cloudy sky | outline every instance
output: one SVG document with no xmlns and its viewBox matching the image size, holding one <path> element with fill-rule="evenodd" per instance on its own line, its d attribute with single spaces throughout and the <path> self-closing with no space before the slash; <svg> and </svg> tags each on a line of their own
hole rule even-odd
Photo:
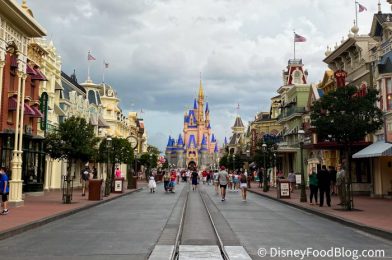
<svg viewBox="0 0 392 260">
<path fill-rule="evenodd" d="M 184 109 L 192 105 L 198 89 L 200 71 L 202 76 L 205 93 L 210 104 L 212 127 L 220 142 L 229 135 L 237 112 L 235 107 L 240 104 L 240 113 L 245 123 L 253 119 L 257 112 L 269 110 L 271 98 L 282 83 L 282 71 L 293 56 L 293 30 L 307 38 L 307 42 L 297 44 L 297 58 L 301 58 L 309 72 L 309 82 L 319 82 L 327 66 L 322 62 L 327 45 L 334 46 L 347 36 L 355 17 L 354 0 L 180 0 L 27 0 L 37 20 L 47 29 L 49 39 L 53 41 L 63 61 L 62 70 L 69 74 L 76 69 L 79 82 L 85 81 L 87 76 L 87 53 L 89 49 L 97 60 L 91 67 L 92 79 L 98 83 L 102 81 L 102 65 L 104 59 L 111 63 L 104 80 L 116 88 L 121 99 L 121 106 L 124 112 L 142 109 L 150 143 L 164 149 L 168 135 L 177 136 L 182 130 Z M 377 11 L 377 0 L 359 0 L 368 10 L 358 14 L 360 34 L 369 34 L 373 14 Z M 383 12 L 391 12 L 390 6 L 385 0 L 381 0 Z"/>
</svg>

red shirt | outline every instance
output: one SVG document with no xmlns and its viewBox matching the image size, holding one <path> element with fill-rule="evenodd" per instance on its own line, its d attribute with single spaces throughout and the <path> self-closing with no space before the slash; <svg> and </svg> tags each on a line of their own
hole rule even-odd
<svg viewBox="0 0 392 260">
<path fill-rule="evenodd" d="M 176 174 L 177 173 L 173 172 L 171 174 L 171 181 L 175 181 L 176 179 Z"/>
<path fill-rule="evenodd" d="M 207 177 L 207 172 L 205 171 L 203 171 L 202 174 L 203 177 Z"/>
</svg>

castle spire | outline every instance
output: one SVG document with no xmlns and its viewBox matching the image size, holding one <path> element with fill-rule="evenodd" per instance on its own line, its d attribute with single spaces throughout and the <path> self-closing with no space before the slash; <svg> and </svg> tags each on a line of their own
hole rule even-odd
<svg viewBox="0 0 392 260">
<path fill-rule="evenodd" d="M 203 89 L 201 75 L 201 71 L 200 74 L 200 82 L 199 89 L 199 93 L 198 95 L 199 99 L 202 98 L 200 99 L 204 99 L 204 93 Z"/>
</svg>

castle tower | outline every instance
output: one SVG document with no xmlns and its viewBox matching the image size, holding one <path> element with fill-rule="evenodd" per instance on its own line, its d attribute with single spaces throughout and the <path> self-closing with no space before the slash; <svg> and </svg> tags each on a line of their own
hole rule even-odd
<svg viewBox="0 0 392 260">
<path fill-rule="evenodd" d="M 180 133 L 177 143 L 177 148 L 176 152 L 177 158 L 177 167 L 179 168 L 183 168 L 185 167 L 184 156 L 184 143 L 181 135 Z"/>
<path fill-rule="evenodd" d="M 202 169 L 203 169 L 207 167 L 208 159 L 208 152 L 207 139 L 205 135 L 203 135 L 201 146 L 200 153 L 200 161 L 199 166 L 200 164 Z"/>
</svg>

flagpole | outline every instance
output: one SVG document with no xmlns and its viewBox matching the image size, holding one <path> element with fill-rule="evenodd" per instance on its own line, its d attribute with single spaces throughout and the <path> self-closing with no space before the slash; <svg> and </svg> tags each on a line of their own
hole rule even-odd
<svg viewBox="0 0 392 260">
<path fill-rule="evenodd" d="M 358 3 L 359 2 L 355 1 L 355 20 L 356 24 L 354 25 L 358 26 L 358 17 L 357 13 L 358 13 L 357 9 L 357 5 Z"/>
<path fill-rule="evenodd" d="M 296 51 L 295 44 L 296 46 L 295 39 L 295 31 L 292 33 L 294 33 L 293 37 L 294 35 L 293 39 L 294 47 L 294 61 L 296 57 Z"/>
<path fill-rule="evenodd" d="M 105 60 L 103 60 L 103 64 L 102 75 L 102 83 L 105 83 Z"/>
<path fill-rule="evenodd" d="M 87 80 L 90 81 L 90 61 L 89 57 L 90 55 L 90 51 L 88 51 L 88 75 Z"/>
</svg>

